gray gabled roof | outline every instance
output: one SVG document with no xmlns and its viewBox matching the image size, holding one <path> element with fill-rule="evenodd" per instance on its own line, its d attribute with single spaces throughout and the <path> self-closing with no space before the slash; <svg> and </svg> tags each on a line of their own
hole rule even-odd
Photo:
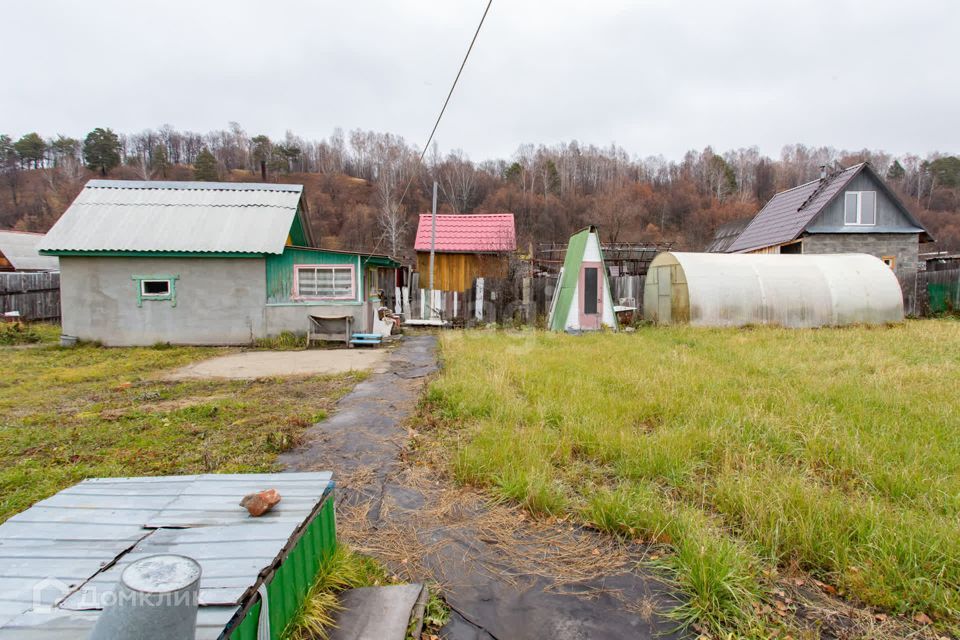
<svg viewBox="0 0 960 640">
<path fill-rule="evenodd" d="M 59 260 L 54 256 L 43 256 L 38 253 L 37 245 L 43 237 L 43 234 L 6 230 L 2 230 L 0 234 L 0 256 L 6 259 L 16 271 L 55 271 L 59 269 Z"/>
<path fill-rule="evenodd" d="M 821 179 L 815 180 L 774 195 L 754 218 L 743 232 L 725 251 L 730 252 L 742 252 L 786 243 L 795 240 L 804 230 L 844 189 L 861 172 L 868 173 L 903 214 L 924 236 L 929 236 L 924 228 L 867 163 L 860 163 Z"/>
<path fill-rule="evenodd" d="M 37 248 L 49 252 L 172 252 L 278 254 L 282 253 L 300 204 L 303 185 L 281 184 L 90 180 Z"/>
<path fill-rule="evenodd" d="M 726 252 L 738 252 L 781 244 L 796 239 L 803 230 L 830 201 L 858 174 L 865 164 L 859 164 L 822 179 L 815 180 L 774 195 L 753 219 L 744 231 L 728 248 Z"/>
</svg>

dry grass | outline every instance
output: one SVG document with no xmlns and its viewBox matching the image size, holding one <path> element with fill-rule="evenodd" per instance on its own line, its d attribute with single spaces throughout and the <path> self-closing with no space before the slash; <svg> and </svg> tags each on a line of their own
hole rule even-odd
<svg viewBox="0 0 960 640">
<path fill-rule="evenodd" d="M 960 622 L 960 444 L 959 438 L 960 322 L 940 320 L 910 322 L 894 327 L 791 331 L 775 329 L 719 330 L 645 328 L 633 334 L 605 334 L 577 337 L 537 332 L 464 332 L 443 334 L 444 372 L 427 394 L 431 415 L 442 425 L 451 460 L 448 467 L 461 484 L 478 486 L 542 519 L 572 518 L 623 538 L 667 544 L 673 551 L 661 560 L 689 598 L 675 614 L 681 622 L 718 634 L 767 635 L 780 621 L 776 581 L 784 567 L 796 567 L 860 609 L 896 619 L 908 629 L 931 618 L 928 630 L 956 631 Z"/>
<path fill-rule="evenodd" d="M 0 348 L 0 522 L 65 487 L 87 477 L 180 474 L 206 472 L 248 472 L 273 470 L 277 454 L 296 445 L 307 427 L 326 416 L 338 398 L 366 375 L 229 381 L 162 381 L 162 373 L 191 362 L 223 353 L 221 348 L 143 348 L 103 349 L 88 344 L 66 349 L 54 346 Z"/>
</svg>

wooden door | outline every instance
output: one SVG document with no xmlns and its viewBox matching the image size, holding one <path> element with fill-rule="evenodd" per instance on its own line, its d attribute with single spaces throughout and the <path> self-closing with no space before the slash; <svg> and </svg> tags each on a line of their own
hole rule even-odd
<svg viewBox="0 0 960 640">
<path fill-rule="evenodd" d="M 582 262 L 579 281 L 579 318 L 580 328 L 586 330 L 601 328 L 603 313 L 603 303 L 604 283 L 601 262 Z"/>
</svg>

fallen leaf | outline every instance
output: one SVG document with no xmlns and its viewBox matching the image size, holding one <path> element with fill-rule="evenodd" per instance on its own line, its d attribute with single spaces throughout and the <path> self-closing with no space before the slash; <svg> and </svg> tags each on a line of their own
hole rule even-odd
<svg viewBox="0 0 960 640">
<path fill-rule="evenodd" d="M 774 605 L 778 610 L 782 611 L 786 611 L 789 609 L 788 608 L 787 604 L 779 600 L 774 601 Z"/>
<path fill-rule="evenodd" d="M 799 587 L 804 585 L 805 583 L 804 579 L 796 578 L 794 581 L 795 586 Z"/>
<path fill-rule="evenodd" d="M 886 620 L 887 620 L 888 616 L 882 613 L 878 613 L 874 616 L 877 621 L 881 621 L 882 622 Z"/>
<path fill-rule="evenodd" d="M 594 548 L 592 551 L 592 555 L 597 556 L 601 555 L 600 554 L 600 552 L 598 548 Z"/>
</svg>

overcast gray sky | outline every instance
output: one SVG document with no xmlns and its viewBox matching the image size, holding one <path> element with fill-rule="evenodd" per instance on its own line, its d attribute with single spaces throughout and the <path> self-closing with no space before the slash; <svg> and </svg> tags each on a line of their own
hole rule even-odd
<svg viewBox="0 0 960 640">
<path fill-rule="evenodd" d="M 665 0 L 626 2 L 496 0 L 436 138 L 443 149 L 461 148 L 475 160 L 509 156 L 524 142 L 549 144 L 574 139 L 603 146 L 616 141 L 632 155 L 680 158 L 685 150 L 710 145 L 719 150 L 754 145 L 774 157 L 788 143 L 920 153 L 960 150 L 960 84 L 957 68 L 960 36 L 960 3 L 955 0 L 773 1 L 736 0 L 689 2 Z M 487 0 L 325 2 L 261 0 L 133 2 L 126 0 L 8 2 L 2 7 L 5 59 L 0 106 L 0 132 L 16 136 L 35 130 L 46 136 L 62 133 L 78 137 L 99 125 L 130 133 L 165 124 L 202 133 L 236 120 L 250 133 L 281 137 L 288 128 L 306 138 L 326 138 L 335 126 L 393 132 L 423 145 Z"/>
</svg>

